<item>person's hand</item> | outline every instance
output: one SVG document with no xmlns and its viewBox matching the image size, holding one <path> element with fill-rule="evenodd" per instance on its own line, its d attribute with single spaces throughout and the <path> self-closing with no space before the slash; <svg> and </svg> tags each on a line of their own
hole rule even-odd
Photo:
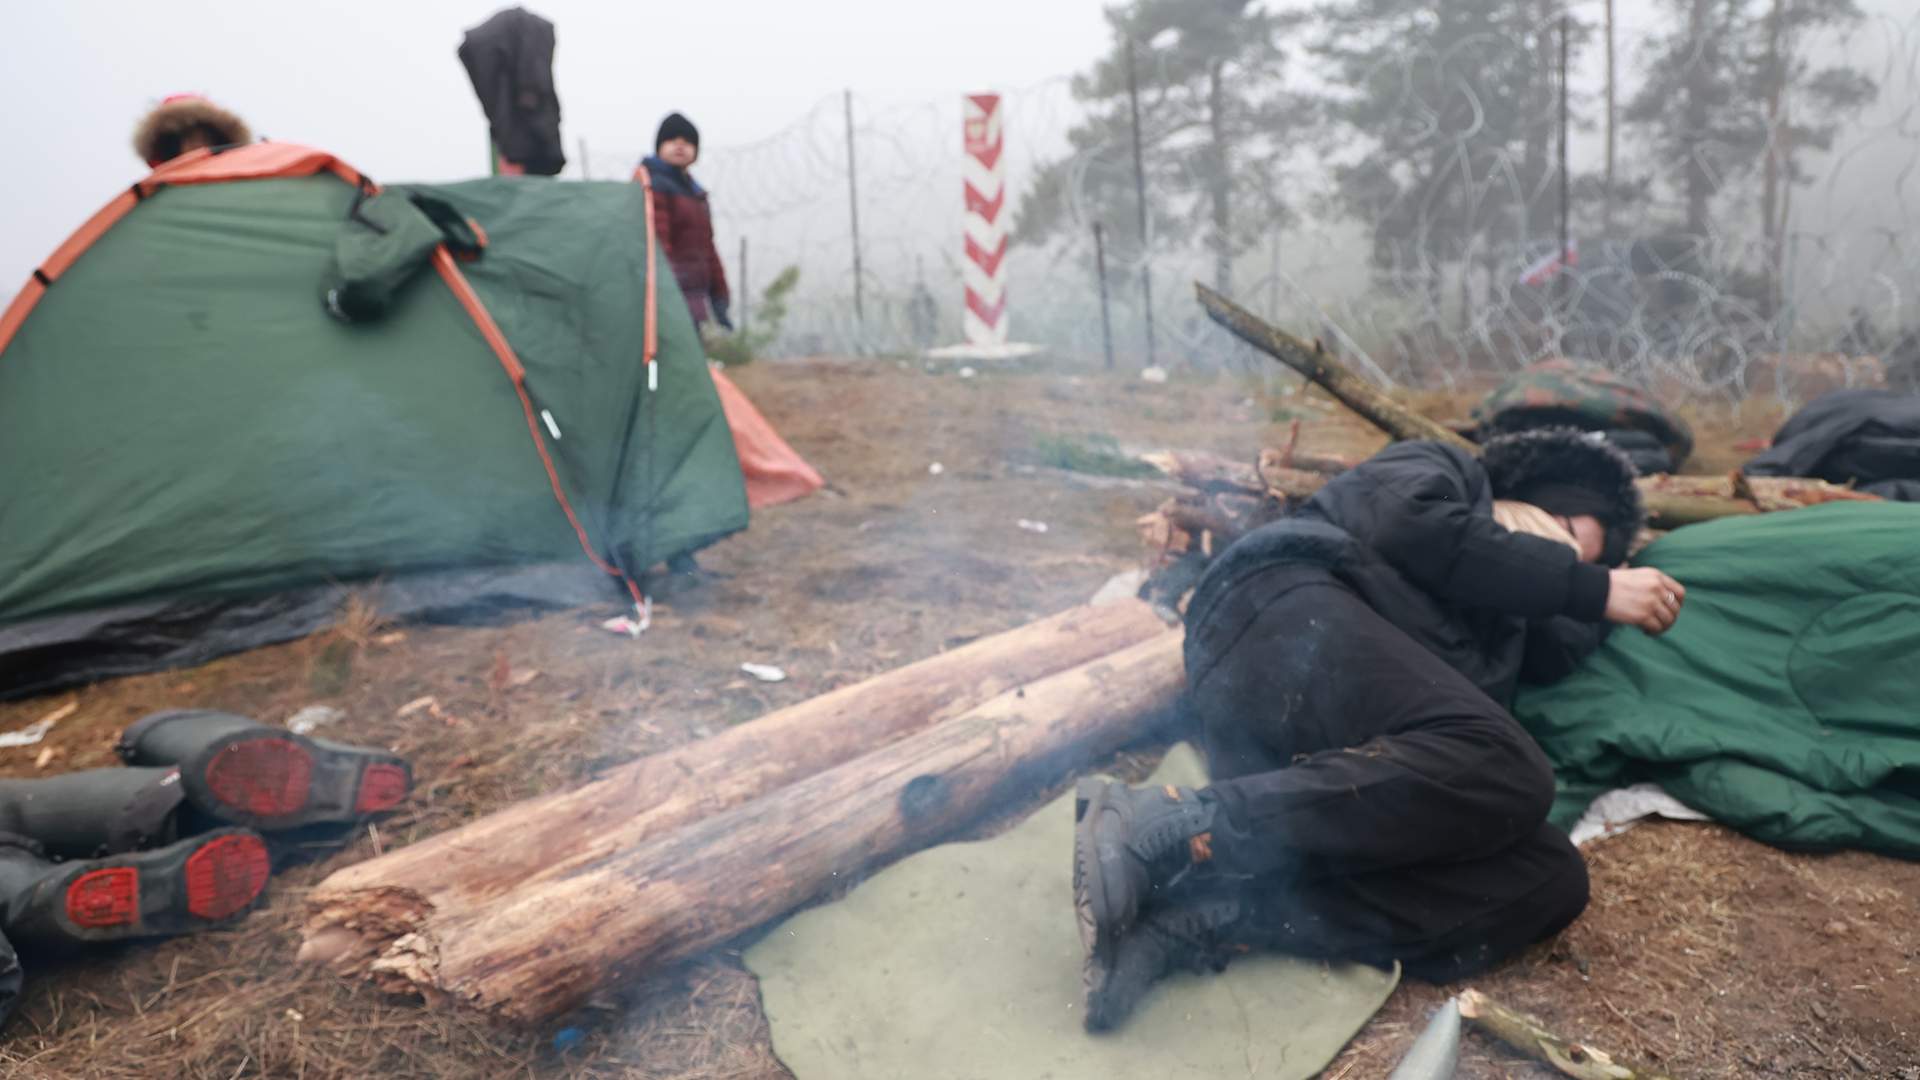
<svg viewBox="0 0 1920 1080">
<path fill-rule="evenodd" d="M 726 299 L 710 298 L 709 306 L 715 321 L 722 327 L 730 332 L 734 331 L 734 326 L 730 320 L 729 313 L 729 303 Z"/>
<path fill-rule="evenodd" d="M 1657 635 L 1673 627 L 1685 598 L 1685 588 L 1665 573 L 1650 567 L 1618 569 L 1609 571 L 1609 587 L 1604 616 L 1607 621 L 1618 624 L 1637 626 L 1648 634 Z"/>
</svg>

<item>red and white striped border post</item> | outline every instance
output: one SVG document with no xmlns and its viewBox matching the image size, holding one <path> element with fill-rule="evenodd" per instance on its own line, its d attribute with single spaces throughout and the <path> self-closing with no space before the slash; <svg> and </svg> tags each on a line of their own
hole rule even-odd
<svg viewBox="0 0 1920 1080">
<path fill-rule="evenodd" d="M 1004 345 L 1008 339 L 1004 257 L 1009 243 L 1004 213 L 1005 187 L 1001 98 L 996 94 L 967 95 L 964 114 L 964 192 L 965 198 L 963 279 L 965 284 L 964 339 L 969 345 L 982 346 Z"/>
</svg>

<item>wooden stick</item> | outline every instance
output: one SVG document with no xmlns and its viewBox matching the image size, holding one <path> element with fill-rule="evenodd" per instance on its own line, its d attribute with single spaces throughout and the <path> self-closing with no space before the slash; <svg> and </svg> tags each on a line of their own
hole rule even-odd
<svg viewBox="0 0 1920 1080">
<path fill-rule="evenodd" d="M 1523 1055 L 1544 1063 L 1577 1080 L 1673 1080 L 1667 1073 L 1618 1061 L 1603 1051 L 1555 1035 L 1534 1020 L 1500 1005 L 1478 991 L 1470 989 L 1459 994 L 1460 1011 L 1464 1018 Z"/>
<path fill-rule="evenodd" d="M 1296 371 L 1325 390 L 1355 412 L 1397 440 L 1435 440 L 1477 454 L 1474 444 L 1437 422 L 1417 414 L 1389 397 L 1366 379 L 1350 370 L 1329 354 L 1319 342 L 1308 343 L 1283 332 L 1206 286 L 1195 282 L 1198 299 L 1208 315 L 1239 338 Z"/>
</svg>

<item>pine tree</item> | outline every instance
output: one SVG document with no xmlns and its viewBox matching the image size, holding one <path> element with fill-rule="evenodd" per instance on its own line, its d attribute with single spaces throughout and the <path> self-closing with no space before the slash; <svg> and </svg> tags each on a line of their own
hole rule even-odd
<svg viewBox="0 0 1920 1080">
<path fill-rule="evenodd" d="M 1801 166 L 1802 149 L 1829 150 L 1844 118 L 1868 104 L 1877 94 L 1875 82 L 1861 71 L 1840 65 L 1815 69 L 1803 53 L 1805 41 L 1817 31 L 1856 27 L 1865 17 L 1853 0 L 1771 0 L 1761 28 L 1765 41 L 1750 72 L 1751 95 L 1765 102 L 1761 226 L 1765 253 L 1766 305 L 1770 314 L 1779 305 L 1783 253 L 1781 240 L 1786 227 L 1792 187 L 1807 183 L 1810 177 Z"/>
<path fill-rule="evenodd" d="M 1829 148 L 1843 118 L 1872 100 L 1876 87 L 1865 74 L 1843 65 L 1815 69 L 1798 49 L 1810 31 L 1850 26 L 1862 18 L 1853 0 L 1664 0 L 1671 26 L 1656 38 L 1644 65 L 1646 80 L 1629 104 L 1624 117 L 1652 150 L 1655 171 L 1685 199 L 1684 230 L 1701 242 L 1714 232 L 1713 198 L 1756 167 L 1764 171 L 1761 234 L 1771 242 L 1780 232 L 1780 192 L 1809 179 L 1795 162 L 1798 150 Z"/>
<path fill-rule="evenodd" d="M 1341 140 L 1361 146 L 1360 156 L 1335 166 L 1335 195 L 1340 207 L 1372 228 L 1372 263 L 1388 274 L 1409 269 L 1437 292 L 1441 263 L 1470 260 L 1476 250 L 1529 245 L 1552 232 L 1557 204 L 1549 196 L 1558 172 L 1551 152 L 1556 131 L 1557 6 L 1540 0 L 1348 0 L 1324 11 L 1323 35 L 1314 52 L 1332 63 L 1329 115 Z M 1586 35 L 1576 29 L 1576 47 Z"/>
<path fill-rule="evenodd" d="M 1281 83 L 1286 54 L 1281 39 L 1298 18 L 1274 15 L 1254 0 L 1136 0 L 1105 13 L 1114 38 L 1110 52 L 1073 81 L 1073 95 L 1089 107 L 1087 119 L 1069 131 L 1070 154 L 1040 168 L 1016 212 L 1014 235 L 1022 243 L 1038 243 L 1103 222 L 1115 268 L 1139 259 L 1147 238 L 1155 244 L 1178 244 L 1183 236 L 1200 236 L 1213 257 L 1215 287 L 1230 292 L 1232 256 L 1247 249 L 1286 213 L 1285 202 L 1270 184 L 1276 164 L 1291 148 L 1288 137 L 1308 119 L 1307 108 Z M 1131 58 L 1139 87 L 1142 154 L 1147 183 L 1151 238 L 1141 237 L 1135 194 L 1128 75 Z"/>
</svg>

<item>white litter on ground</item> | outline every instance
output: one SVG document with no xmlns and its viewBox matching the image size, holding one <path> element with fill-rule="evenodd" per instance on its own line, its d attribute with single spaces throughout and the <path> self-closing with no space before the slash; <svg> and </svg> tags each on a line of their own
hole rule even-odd
<svg viewBox="0 0 1920 1080">
<path fill-rule="evenodd" d="M 1685 805 L 1654 783 L 1642 783 L 1604 793 L 1593 801 L 1570 832 L 1570 838 L 1577 847 L 1594 840 L 1614 836 L 1629 830 L 1648 817 L 1657 816 L 1671 820 L 1698 821 L 1711 820 L 1708 816 Z"/>
<path fill-rule="evenodd" d="M 320 727 L 331 724 L 343 718 L 346 714 L 338 708 L 321 705 L 311 705 L 296 712 L 287 722 L 288 729 L 296 734 L 308 734 Z"/>
</svg>

